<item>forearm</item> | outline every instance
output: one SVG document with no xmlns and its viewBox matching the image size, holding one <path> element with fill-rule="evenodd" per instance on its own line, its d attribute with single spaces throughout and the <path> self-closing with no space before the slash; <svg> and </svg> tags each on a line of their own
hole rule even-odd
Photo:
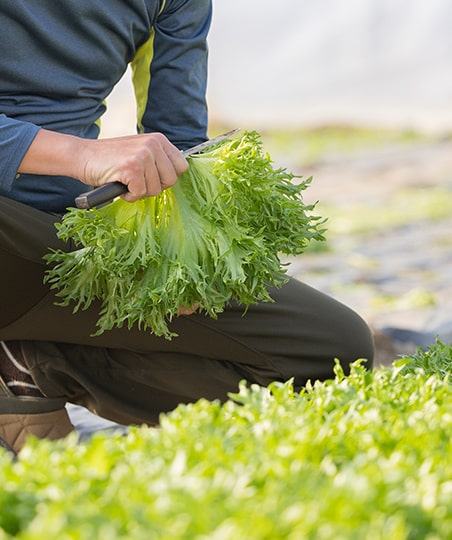
<svg viewBox="0 0 452 540">
<path fill-rule="evenodd" d="M 40 129 L 24 156 L 18 170 L 19 173 L 55 176 L 69 176 L 83 181 L 83 170 L 81 166 L 82 157 L 86 151 L 87 143 L 84 139 L 74 136 L 55 132 L 44 129 Z"/>
</svg>

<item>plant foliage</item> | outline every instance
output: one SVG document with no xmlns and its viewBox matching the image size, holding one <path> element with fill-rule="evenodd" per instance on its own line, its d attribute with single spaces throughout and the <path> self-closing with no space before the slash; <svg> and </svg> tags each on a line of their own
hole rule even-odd
<svg viewBox="0 0 452 540">
<path fill-rule="evenodd" d="M 201 401 L 182 406 L 162 417 L 160 429 L 132 428 L 126 436 L 98 434 L 81 445 L 74 436 L 60 442 L 30 441 L 14 464 L 6 454 L 0 454 L 0 539 L 84 539 L 89 538 L 170 540 L 187 539 L 207 540 L 265 539 L 378 540 L 443 540 L 452 537 L 452 421 L 451 348 L 437 342 L 425 354 L 436 359 L 427 371 L 418 363 L 424 353 L 397 362 L 391 367 L 368 372 L 360 361 L 354 363 L 348 376 L 337 363 L 335 380 L 310 384 L 298 395 L 290 383 L 274 383 L 267 388 L 242 385 L 227 403 Z"/>
<path fill-rule="evenodd" d="M 103 303 L 98 323 L 99 333 L 125 323 L 151 329 L 157 335 L 172 337 L 168 324 L 182 306 L 188 308 L 197 305 L 199 310 L 215 318 L 232 299 L 246 306 L 259 301 L 272 301 L 268 291 L 270 285 L 280 287 L 286 280 L 285 269 L 279 258 L 280 253 L 294 255 L 302 253 L 311 239 L 323 240 L 319 218 L 311 215 L 314 205 L 305 205 L 300 194 L 312 180 L 295 182 L 295 176 L 284 169 L 275 169 L 269 155 L 263 151 L 259 135 L 255 132 L 245 132 L 239 137 L 226 140 L 207 152 L 189 158 L 190 168 L 173 187 L 162 192 L 159 196 L 140 200 L 131 204 L 118 199 L 105 207 L 88 211 L 71 208 L 58 226 L 58 236 L 65 241 L 74 241 L 78 249 L 68 252 L 59 250 L 47 255 L 47 261 L 52 265 L 46 277 L 66 305 L 74 301 L 74 309 L 87 309 L 97 298 Z"/>
</svg>

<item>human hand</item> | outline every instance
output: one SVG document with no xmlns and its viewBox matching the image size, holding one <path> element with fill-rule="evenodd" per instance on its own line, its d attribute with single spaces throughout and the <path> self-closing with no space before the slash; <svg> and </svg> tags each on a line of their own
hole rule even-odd
<svg viewBox="0 0 452 540">
<path fill-rule="evenodd" d="M 177 315 L 179 316 L 182 315 L 190 315 L 197 311 L 199 307 L 199 305 L 198 304 L 194 304 L 189 308 L 182 306 L 179 307 Z"/>
<path fill-rule="evenodd" d="M 175 184 L 179 175 L 187 170 L 188 164 L 182 153 L 161 133 L 144 134 L 97 140 L 85 139 L 71 135 L 59 133 L 41 128 L 24 156 L 18 169 L 18 173 L 38 174 L 74 177 L 91 186 L 98 186 L 111 182 L 120 182 L 126 185 L 129 191 L 121 197 L 130 202 L 145 197 L 158 195 L 161 191 Z"/>
<path fill-rule="evenodd" d="M 91 140 L 84 141 L 83 149 L 79 156 L 80 179 L 87 184 L 94 186 L 98 186 L 111 182 L 120 182 L 127 186 L 128 192 L 122 195 L 122 199 L 132 202 L 141 198 L 158 195 L 161 191 L 175 184 L 179 175 L 187 170 L 188 164 L 181 152 L 163 135 L 159 133 L 152 133 L 107 139 Z"/>
</svg>

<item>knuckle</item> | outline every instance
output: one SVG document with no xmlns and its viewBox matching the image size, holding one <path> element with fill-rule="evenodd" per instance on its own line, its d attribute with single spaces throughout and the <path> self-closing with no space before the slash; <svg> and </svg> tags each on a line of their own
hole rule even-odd
<svg viewBox="0 0 452 540">
<path fill-rule="evenodd" d="M 151 144 L 156 146 L 160 148 L 164 145 L 167 139 L 166 138 L 162 133 L 158 132 L 154 132 L 149 134 L 148 135 L 148 140 Z"/>
</svg>

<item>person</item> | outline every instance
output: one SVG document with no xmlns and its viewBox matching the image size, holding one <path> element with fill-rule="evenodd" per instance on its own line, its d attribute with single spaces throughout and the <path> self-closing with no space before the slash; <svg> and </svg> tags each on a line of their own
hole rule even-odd
<svg viewBox="0 0 452 540">
<path fill-rule="evenodd" d="M 116 328 L 93 338 L 99 305 L 76 313 L 55 304 L 56 296 L 43 281 L 46 266 L 43 257 L 51 248 L 74 249 L 57 238 L 55 225 L 80 193 L 92 187 L 119 180 L 129 188 L 123 198 L 132 203 L 141 197 L 152 197 L 173 185 L 188 166 L 180 151 L 207 139 L 208 119 L 206 101 L 207 61 L 207 39 L 212 13 L 211 0 L 108 0 L 45 0 L 0 3 L 0 206 L 1 298 L 0 329 L 0 436 L 5 444 L 19 451 L 29 435 L 54 439 L 63 437 L 73 429 L 66 407 L 67 402 L 84 406 L 99 416 L 123 424 L 158 425 L 160 414 L 200 398 L 225 400 L 241 380 L 263 385 L 292 378 L 297 391 L 309 380 L 332 378 L 335 357 L 346 367 L 358 358 L 365 358 L 372 367 L 373 339 L 367 324 L 354 311 L 330 297 L 292 278 L 282 289 L 271 291 L 275 302 L 252 305 L 243 317 L 243 306 L 232 304 L 215 320 L 195 311 L 182 312 L 170 325 L 179 337 L 169 341 L 137 328 Z M 99 121 L 105 110 L 105 99 L 131 65 L 137 103 L 137 134 L 109 139 L 99 138 Z"/>
</svg>

